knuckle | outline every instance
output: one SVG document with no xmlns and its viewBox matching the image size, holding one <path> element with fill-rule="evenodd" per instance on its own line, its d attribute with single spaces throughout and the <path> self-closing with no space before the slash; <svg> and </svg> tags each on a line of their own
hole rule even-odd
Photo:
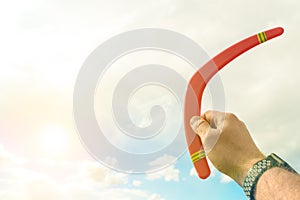
<svg viewBox="0 0 300 200">
<path fill-rule="evenodd" d="M 244 128 L 247 128 L 246 124 L 242 121 L 240 119 L 239 123 L 240 121 L 240 126 Z"/>
<path fill-rule="evenodd" d="M 213 110 L 208 110 L 203 114 L 205 115 L 209 115 L 213 113 Z"/>
<path fill-rule="evenodd" d="M 236 115 L 232 113 L 226 113 L 226 119 L 230 120 L 234 120 L 238 119 Z"/>
</svg>

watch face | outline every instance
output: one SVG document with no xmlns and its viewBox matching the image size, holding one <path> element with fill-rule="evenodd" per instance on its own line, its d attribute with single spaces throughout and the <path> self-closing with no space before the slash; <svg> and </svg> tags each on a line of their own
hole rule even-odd
<svg viewBox="0 0 300 200">
<path fill-rule="evenodd" d="M 269 155 L 271 156 L 269 157 L 272 157 L 277 163 L 281 165 L 286 163 L 284 162 L 286 161 L 283 161 L 280 157 L 273 153 Z"/>
<path fill-rule="evenodd" d="M 271 155 L 267 157 L 268 160 L 268 158 L 274 162 L 270 163 L 274 166 L 280 167 L 289 171 L 293 173 L 299 174 L 292 168 L 292 167 L 278 156 L 276 154 L 272 153 L 273 154 L 269 154 Z"/>
</svg>

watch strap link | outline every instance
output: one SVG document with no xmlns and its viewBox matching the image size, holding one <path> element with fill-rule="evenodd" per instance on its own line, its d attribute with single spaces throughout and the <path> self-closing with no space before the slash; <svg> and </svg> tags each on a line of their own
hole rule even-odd
<svg viewBox="0 0 300 200">
<path fill-rule="evenodd" d="M 273 168 L 274 167 L 279 167 L 287 170 L 293 173 L 297 173 L 295 170 L 278 156 L 276 154 L 272 153 L 266 158 L 257 162 L 253 166 L 248 172 L 245 178 L 243 186 L 244 191 L 246 195 L 249 200 L 255 200 L 254 194 L 255 196 L 256 185 L 259 179 L 262 175 L 265 172 L 269 169 Z"/>
</svg>

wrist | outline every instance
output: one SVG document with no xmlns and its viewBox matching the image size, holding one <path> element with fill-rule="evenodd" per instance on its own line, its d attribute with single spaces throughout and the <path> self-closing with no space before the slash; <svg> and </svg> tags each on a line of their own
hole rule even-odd
<svg viewBox="0 0 300 200">
<path fill-rule="evenodd" d="M 267 157 L 262 154 L 260 155 L 259 155 L 255 157 L 248 160 L 247 160 L 241 164 L 240 171 L 240 172 L 236 174 L 237 177 L 235 179 L 237 183 L 241 186 L 243 186 L 244 181 L 246 176 L 247 176 L 248 171 L 253 167 L 253 165 L 261 160 L 265 159 Z"/>
</svg>

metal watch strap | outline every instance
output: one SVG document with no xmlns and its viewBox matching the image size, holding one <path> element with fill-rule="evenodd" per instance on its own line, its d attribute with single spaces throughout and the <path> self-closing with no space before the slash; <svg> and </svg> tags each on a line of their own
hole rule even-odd
<svg viewBox="0 0 300 200">
<path fill-rule="evenodd" d="M 272 153 L 266 158 L 257 162 L 253 166 L 248 172 L 245 178 L 243 186 L 244 191 L 246 195 L 249 200 L 255 200 L 255 196 L 254 198 L 257 183 L 262 174 L 268 170 L 274 167 L 279 167 L 285 169 L 289 171 L 297 174 L 297 172 L 290 166 L 278 156 L 276 154 Z"/>
</svg>

